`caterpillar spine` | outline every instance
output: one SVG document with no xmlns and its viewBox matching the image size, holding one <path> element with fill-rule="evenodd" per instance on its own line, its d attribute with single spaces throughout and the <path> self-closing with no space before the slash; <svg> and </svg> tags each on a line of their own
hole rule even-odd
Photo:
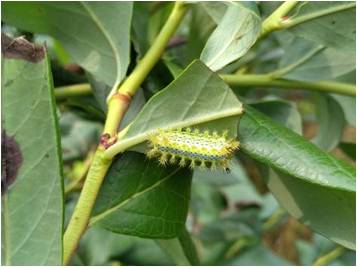
<svg viewBox="0 0 357 267">
<path fill-rule="evenodd" d="M 149 158 L 158 157 L 160 165 L 165 165 L 169 163 L 173 164 L 177 164 L 181 167 L 189 166 L 191 168 L 198 166 L 202 168 L 208 168 L 213 169 L 220 167 L 228 170 L 228 163 L 232 158 L 234 153 L 239 147 L 239 143 L 237 140 L 227 138 L 228 131 L 223 131 L 222 135 L 219 135 L 217 131 L 213 131 L 211 135 L 208 129 L 202 132 L 198 129 L 184 128 L 186 129 L 174 129 L 166 130 L 160 129 L 150 134 L 148 138 L 150 150 L 146 153 Z"/>
</svg>

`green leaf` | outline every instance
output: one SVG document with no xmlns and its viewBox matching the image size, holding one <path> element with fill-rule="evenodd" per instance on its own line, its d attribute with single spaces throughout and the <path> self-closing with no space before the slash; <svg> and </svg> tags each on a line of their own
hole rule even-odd
<svg viewBox="0 0 357 267">
<path fill-rule="evenodd" d="M 182 230 L 184 226 L 188 210 L 191 180 L 192 174 L 188 169 L 173 167 L 164 168 L 155 161 L 146 159 L 143 154 L 132 152 L 127 152 L 115 161 L 113 163 L 105 179 L 98 196 L 90 224 L 99 226 L 113 232 L 149 238 L 172 238 L 177 236 Z"/>
<path fill-rule="evenodd" d="M 185 52 L 184 54 L 185 62 L 188 63 L 192 62 L 193 60 L 199 58 L 202 51 L 210 35 L 216 26 L 215 22 L 211 18 L 200 5 L 192 5 L 191 10 L 191 19 L 189 27 L 189 32 L 187 38 L 187 43 L 185 47 Z"/>
<path fill-rule="evenodd" d="M 282 206 L 293 216 L 317 232 L 334 241 L 350 249 L 355 249 L 355 212 L 356 208 L 355 201 L 355 192 L 348 191 L 326 186 L 319 184 L 308 183 L 293 176 L 279 172 L 275 173 L 271 170 L 267 184 L 269 188 Z"/>
<path fill-rule="evenodd" d="M 51 35 L 59 40 L 75 61 L 99 80 L 110 86 L 120 82 L 125 76 L 130 58 L 130 27 L 132 12 L 132 2 L 109 2 L 104 4 L 99 2 L 8 2 L 3 4 L 2 9 L 2 19 L 6 22 L 24 30 L 39 33 L 43 33 Z"/>
<path fill-rule="evenodd" d="M 106 113 L 107 113 L 107 97 L 109 94 L 111 90 L 111 86 L 108 85 L 95 79 L 94 76 L 87 72 L 86 75 L 87 78 L 90 85 L 91 90 L 95 99 L 99 105 L 101 110 Z"/>
<path fill-rule="evenodd" d="M 214 71 L 216 71 L 220 69 L 243 56 L 254 44 L 260 34 L 261 22 L 260 18 L 255 11 L 257 10 L 256 4 L 252 2 L 239 3 L 230 3 L 224 16 L 215 30 L 209 38 L 201 54 L 200 58 L 208 67 Z"/>
<path fill-rule="evenodd" d="M 319 124 L 319 129 L 317 134 L 311 141 L 317 145 L 324 150 L 329 151 L 335 148 L 339 143 L 342 136 L 345 124 L 344 114 L 342 109 L 338 103 L 334 99 L 328 95 L 320 94 L 316 94 L 315 97 L 316 100 L 317 116 Z"/>
<path fill-rule="evenodd" d="M 279 64 L 280 70 L 277 72 L 281 73 L 281 77 L 289 79 L 308 81 L 331 80 L 335 79 L 350 72 L 355 69 L 356 63 L 354 54 L 350 52 L 332 47 L 326 47 L 323 45 L 315 43 L 293 35 L 283 42 L 284 54 Z M 282 36 L 290 36 L 287 32 Z"/>
<path fill-rule="evenodd" d="M 165 55 L 163 57 L 163 61 L 166 66 L 170 72 L 171 74 L 174 78 L 175 79 L 180 75 L 183 70 L 183 69 L 178 62 L 176 62 L 175 58 Z"/>
<path fill-rule="evenodd" d="M 160 247 L 168 256 L 172 258 L 176 265 L 181 266 L 188 266 L 199 265 L 198 255 L 194 244 L 192 239 L 190 235 L 186 229 L 184 229 L 177 238 L 171 239 L 165 239 L 167 240 L 162 239 L 157 241 Z"/>
<path fill-rule="evenodd" d="M 138 58 L 142 58 L 144 54 L 149 49 L 148 32 L 148 27 L 150 14 L 148 3 L 135 1 L 134 3 L 133 12 L 132 26 L 131 33 L 131 38 L 136 51 L 138 54 Z"/>
<path fill-rule="evenodd" d="M 61 152 L 53 89 L 52 78 L 48 60 L 44 47 L 35 46 L 22 38 L 12 40 L 2 35 L 2 117 L 2 232 L 2 265 L 62 265 L 63 203 L 63 185 Z"/>
<path fill-rule="evenodd" d="M 354 192 L 355 178 L 355 168 L 321 150 L 313 144 L 309 142 L 302 137 L 274 122 L 264 115 L 251 107 L 246 106 L 246 113 L 241 119 L 239 130 L 239 138 L 242 150 L 251 156 L 284 172 L 311 183 L 314 183 L 343 190 Z"/>
<path fill-rule="evenodd" d="M 223 18 L 228 6 L 227 3 L 229 2 L 225 2 L 205 1 L 201 1 L 203 2 L 198 2 L 204 9 L 207 13 L 214 21 L 217 24 L 219 24 L 222 18 Z"/>
<path fill-rule="evenodd" d="M 247 105 L 245 115 L 241 118 L 239 133 L 242 151 L 255 159 L 268 165 L 279 172 L 279 176 L 273 174 L 269 175 L 268 185 L 273 194 L 279 201 L 292 215 L 311 227 L 311 228 L 336 242 L 348 247 L 354 247 L 355 223 L 355 171 L 353 167 L 324 152 L 317 147 L 300 136 L 275 122 Z"/>
<path fill-rule="evenodd" d="M 238 116 L 243 112 L 242 105 L 232 91 L 219 76 L 211 71 L 201 62 L 196 60 L 182 72 L 180 76 L 165 88 L 153 96 L 145 105 L 131 125 L 128 131 L 121 141 L 112 146 L 106 151 L 107 155 L 114 154 L 118 148 L 127 148 L 145 141 L 149 133 L 158 129 L 177 128 L 195 125 L 199 128 L 220 130 L 222 131 L 226 129 L 232 137 L 236 137 Z M 144 148 L 131 148 L 141 152 Z"/>
<path fill-rule="evenodd" d="M 302 120 L 300 115 L 294 103 L 279 99 L 265 99 L 255 103 L 251 103 L 250 105 L 257 109 L 264 114 L 265 114 L 274 120 L 284 125 L 298 134 L 302 134 Z"/>
<path fill-rule="evenodd" d="M 356 16 L 355 3 L 350 1 L 346 2 L 342 1 L 314 2 L 309 1 L 307 2 L 301 2 L 296 8 L 292 10 L 290 19 L 293 21 L 301 22 L 290 28 L 288 30 L 296 35 L 323 45 L 327 47 L 331 47 L 336 49 L 340 49 L 345 52 L 355 54 L 355 24 Z"/>
<path fill-rule="evenodd" d="M 93 95 L 87 95 L 85 96 L 74 96 L 69 98 L 64 101 L 65 105 L 70 108 L 70 110 L 74 112 L 84 119 L 93 120 L 101 122 L 105 121 L 105 114 L 102 109 L 100 105 L 96 99 Z"/>
</svg>

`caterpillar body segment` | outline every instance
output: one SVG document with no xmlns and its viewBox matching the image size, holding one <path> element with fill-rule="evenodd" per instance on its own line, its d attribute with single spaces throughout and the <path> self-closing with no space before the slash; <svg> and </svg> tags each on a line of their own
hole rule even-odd
<svg viewBox="0 0 357 267">
<path fill-rule="evenodd" d="M 227 136 L 228 132 L 224 131 L 220 136 L 215 130 L 211 135 L 208 130 L 201 132 L 197 129 L 186 128 L 184 129 L 164 130 L 160 129 L 149 135 L 148 139 L 150 143 L 150 149 L 147 153 L 148 158 L 158 157 L 160 165 L 165 165 L 169 163 L 173 164 L 177 164 L 181 167 L 188 166 L 191 168 L 198 166 L 202 168 L 207 168 L 214 169 L 218 167 L 221 167 L 227 170 L 229 162 L 233 156 L 233 154 L 239 147 L 239 142 L 234 139 L 228 139 Z"/>
</svg>

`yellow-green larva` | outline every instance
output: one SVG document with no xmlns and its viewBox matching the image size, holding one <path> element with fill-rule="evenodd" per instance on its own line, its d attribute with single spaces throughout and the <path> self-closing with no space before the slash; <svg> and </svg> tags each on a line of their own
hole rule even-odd
<svg viewBox="0 0 357 267">
<path fill-rule="evenodd" d="M 234 151 L 238 150 L 239 144 L 237 140 L 227 138 L 227 131 L 224 131 L 221 136 L 215 131 L 211 134 L 207 131 L 201 132 L 197 129 L 193 130 L 188 128 L 184 129 L 164 130 L 160 129 L 149 135 L 148 139 L 150 143 L 150 149 L 147 153 L 148 158 L 159 157 L 160 164 L 164 165 L 169 162 L 172 163 L 177 163 L 182 167 L 189 165 L 191 168 L 198 166 L 214 169 L 217 165 L 227 170 L 229 162 L 233 156 Z"/>
</svg>

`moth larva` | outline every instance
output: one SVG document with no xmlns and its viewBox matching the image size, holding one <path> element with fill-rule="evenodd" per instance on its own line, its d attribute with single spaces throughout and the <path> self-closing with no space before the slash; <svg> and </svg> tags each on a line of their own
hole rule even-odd
<svg viewBox="0 0 357 267">
<path fill-rule="evenodd" d="M 164 130 L 160 129 L 149 135 L 149 140 L 151 149 L 146 153 L 149 158 L 155 157 L 159 157 L 160 164 L 164 165 L 169 162 L 172 163 L 177 163 L 182 167 L 189 165 L 192 168 L 196 166 L 211 168 L 213 169 L 219 166 L 227 170 L 228 168 L 228 163 L 233 156 L 233 152 L 238 149 L 239 143 L 236 139 L 227 139 L 227 131 L 224 131 L 222 135 L 219 135 L 215 130 L 211 135 L 208 130 L 201 132 L 197 129 L 186 128 L 184 129 Z"/>
</svg>

